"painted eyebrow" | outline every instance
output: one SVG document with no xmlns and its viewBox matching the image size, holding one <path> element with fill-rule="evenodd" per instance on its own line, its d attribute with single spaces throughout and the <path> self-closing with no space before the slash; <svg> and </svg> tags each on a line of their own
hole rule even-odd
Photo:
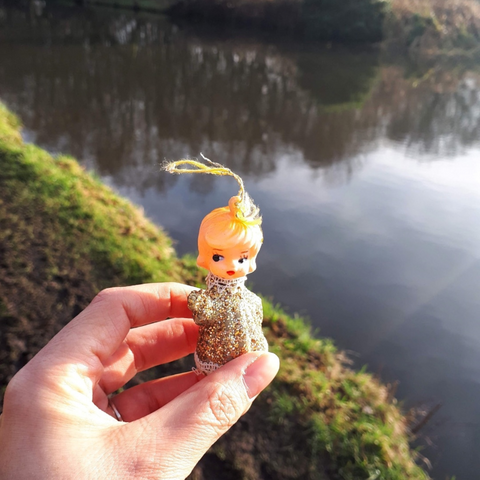
<svg viewBox="0 0 480 480">
<path fill-rule="evenodd" d="M 249 253 L 248 249 L 247 251 L 242 251 L 241 254 L 248 254 Z"/>
</svg>

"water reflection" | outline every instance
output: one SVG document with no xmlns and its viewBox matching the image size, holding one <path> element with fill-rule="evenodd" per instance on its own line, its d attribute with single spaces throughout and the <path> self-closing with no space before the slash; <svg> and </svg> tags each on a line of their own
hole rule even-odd
<svg viewBox="0 0 480 480">
<path fill-rule="evenodd" d="M 222 39 L 177 27 L 160 18 L 94 9 L 52 9 L 48 5 L 40 16 L 30 10 L 0 9 L 0 97 L 24 119 L 27 138 L 52 150 L 72 153 L 124 194 L 143 206 L 148 215 L 166 227 L 178 242 L 179 252 L 195 251 L 198 220 L 236 192 L 234 182 L 197 177 L 183 178 L 160 174 L 159 165 L 165 158 L 174 159 L 203 152 L 213 159 L 224 162 L 244 176 L 251 194 L 262 208 L 266 245 L 259 258 L 259 269 L 251 278 L 257 289 L 296 311 L 309 315 L 324 335 L 332 336 L 343 347 L 359 352 L 359 363 L 368 362 L 375 372 L 384 364 L 383 379 L 401 381 L 399 394 L 415 403 L 427 397 L 444 403 L 444 423 L 432 430 L 437 450 L 428 452 L 441 479 L 448 473 L 468 480 L 479 467 L 476 452 L 480 436 L 478 399 L 480 379 L 480 331 L 477 326 L 479 303 L 476 290 L 480 277 L 480 171 L 479 167 L 480 77 L 474 74 L 458 74 L 434 69 L 420 79 L 408 78 L 400 67 L 379 65 L 378 53 L 262 43 L 240 39 Z"/>
<path fill-rule="evenodd" d="M 260 264 L 253 281 L 296 311 L 307 311 L 322 334 L 335 338 L 343 346 L 357 352 L 357 366 L 367 363 L 387 381 L 400 380 L 398 393 L 411 406 L 421 402 L 443 402 L 441 413 L 422 435 L 428 435 L 435 447 L 422 451 L 434 464 L 433 478 L 443 479 L 448 474 L 474 480 L 480 464 L 474 453 L 479 446 L 471 441 L 480 433 L 478 398 L 480 379 L 480 328 L 478 321 L 480 302 L 477 292 L 480 278 L 480 170 L 477 150 L 464 157 L 438 159 L 435 163 L 416 163 L 406 159 L 402 150 L 379 147 L 347 185 L 326 186 L 321 177 L 314 180 L 306 164 L 292 172 L 289 160 L 281 162 L 269 187 L 263 179 L 252 193 L 268 208 L 264 212 L 267 248 L 262 254 L 266 269 Z M 280 203 L 286 189 L 290 189 L 288 201 L 298 199 L 296 204 Z"/>
<path fill-rule="evenodd" d="M 408 95 L 404 95 L 397 102 L 395 106 L 396 114 L 389 126 L 387 133 L 391 139 L 405 143 L 408 147 L 412 154 L 421 154 L 430 159 L 443 156 L 455 156 L 466 152 L 467 148 L 478 144 L 480 140 L 480 101 L 479 76 L 474 74 L 465 74 L 458 78 L 450 72 L 441 71 L 432 73 L 430 77 L 420 87 L 411 87 Z M 394 80 L 391 85 L 397 93 L 402 90 L 395 87 Z"/>
<path fill-rule="evenodd" d="M 137 167 L 137 188 L 146 189 L 155 181 L 161 190 L 165 181 L 141 173 L 158 165 L 165 158 L 175 158 L 207 150 L 210 156 L 223 159 L 231 167 L 243 174 L 265 175 L 275 169 L 275 159 L 290 145 L 315 169 L 337 164 L 339 168 L 330 171 L 331 176 L 348 177 L 362 164 L 358 155 L 372 150 L 381 138 L 407 144 L 412 153 L 454 155 L 477 142 L 480 117 L 480 102 L 477 77 L 451 80 L 450 88 L 439 91 L 432 87 L 432 80 L 414 88 L 397 68 L 380 69 L 376 52 L 351 52 L 253 44 L 231 40 L 222 44 L 188 35 L 164 21 L 144 16 L 119 15 L 113 18 L 108 11 L 82 10 L 83 16 L 71 8 L 52 15 L 47 8 L 45 17 L 34 19 L 27 13 L 9 9 L 3 17 L 0 75 L 3 98 L 18 111 L 36 141 L 54 150 L 67 150 L 104 174 L 115 176 L 117 183 L 131 182 L 131 174 L 122 180 L 123 169 Z M 7 51 L 14 40 L 16 56 Z"/>
</svg>

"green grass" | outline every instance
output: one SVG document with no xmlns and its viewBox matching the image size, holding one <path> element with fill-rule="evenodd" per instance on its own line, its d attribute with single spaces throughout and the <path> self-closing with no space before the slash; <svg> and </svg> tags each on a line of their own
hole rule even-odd
<svg viewBox="0 0 480 480">
<path fill-rule="evenodd" d="M 22 144 L 18 131 L 18 121 L 1 106 L 0 115 L 0 147 L 2 151 L 2 186 L 15 194 L 16 201 L 23 204 L 40 205 L 42 213 L 50 222 L 59 226 L 65 241 L 70 244 L 78 256 L 88 257 L 105 276 L 116 277 L 120 283 L 135 283 L 155 281 L 180 280 L 188 262 L 179 262 L 172 247 L 172 242 L 161 230 L 146 219 L 140 209 L 120 197 L 94 177 L 87 174 L 74 159 L 62 155 L 55 158 L 36 146 Z"/>
<path fill-rule="evenodd" d="M 161 230 L 146 219 L 139 208 L 134 207 L 81 168 L 74 159 L 63 156 L 53 157 L 39 147 L 23 144 L 19 132 L 19 121 L 0 104 L 0 252 L 6 255 L 0 265 L 0 323 L 10 341 L 1 353 L 1 390 L 12 373 L 7 367 L 28 358 L 78 309 L 85 306 L 98 290 L 107 286 L 157 281 L 175 280 L 199 285 L 201 281 L 193 254 L 178 259 L 172 247 L 172 242 Z M 272 350 L 281 357 L 281 368 L 278 376 L 269 389 L 260 396 L 245 419 L 248 428 L 238 425 L 214 447 L 211 454 L 230 468 L 241 480 L 255 480 L 263 470 L 279 480 L 299 478 L 312 479 L 339 478 L 361 480 L 383 479 L 388 480 L 427 479 L 428 475 L 416 464 L 417 454 L 409 448 L 409 436 L 405 418 L 395 400 L 391 400 L 388 388 L 364 371 L 356 372 L 347 367 L 347 359 L 328 339 L 316 338 L 307 322 L 297 316 L 288 315 L 277 305 L 263 298 L 265 319 L 264 329 Z"/>
<path fill-rule="evenodd" d="M 312 338 L 305 322 L 298 318 L 293 318 L 279 312 L 277 308 L 266 304 L 267 335 L 272 346 L 272 350 L 280 356 L 282 367 L 270 393 L 272 399 L 269 413 L 271 421 L 288 430 L 288 423 L 301 425 L 309 439 L 307 446 L 311 449 L 313 455 L 326 451 L 343 479 L 426 479 L 430 477 L 415 463 L 415 453 L 410 450 L 408 440 L 408 427 L 396 401 L 390 401 L 388 388 L 364 371 L 354 372 L 345 365 L 346 359 L 329 340 Z"/>
</svg>

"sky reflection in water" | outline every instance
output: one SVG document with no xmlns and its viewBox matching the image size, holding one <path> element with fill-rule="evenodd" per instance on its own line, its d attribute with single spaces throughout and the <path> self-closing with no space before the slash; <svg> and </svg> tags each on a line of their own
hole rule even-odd
<svg viewBox="0 0 480 480">
<path fill-rule="evenodd" d="M 258 270 L 249 278 L 256 289 L 282 303 L 291 311 L 308 315 L 321 334 L 334 338 L 341 347 L 355 352 L 353 357 L 358 366 L 365 364 L 388 381 L 400 380 L 398 394 L 410 405 L 442 403 L 444 407 L 424 432 L 436 445 L 424 452 L 435 464 L 434 472 L 464 473 L 459 478 L 473 478 L 479 462 L 475 453 L 480 433 L 478 398 L 480 373 L 480 298 L 478 294 L 480 275 L 480 166 L 477 149 L 456 158 L 437 159 L 435 163 L 420 162 L 406 156 L 404 146 L 387 144 L 363 158 L 363 168 L 347 181 L 333 185 L 321 171 L 313 175 L 310 167 L 287 154 L 277 160 L 275 172 L 261 179 L 245 178 L 250 192 L 262 208 L 264 219 L 265 245 L 258 259 Z M 194 251 L 199 220 L 236 190 L 233 183 L 215 179 L 210 194 L 198 193 L 191 189 L 191 179 L 181 178 L 159 198 L 157 191 L 146 190 L 141 197 L 130 190 L 129 195 L 146 208 L 146 213 L 161 224 L 178 240 L 180 251 Z"/>
</svg>

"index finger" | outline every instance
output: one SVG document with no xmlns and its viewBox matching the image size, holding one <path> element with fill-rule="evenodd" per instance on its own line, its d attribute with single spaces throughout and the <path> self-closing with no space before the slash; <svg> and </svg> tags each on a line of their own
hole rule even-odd
<svg viewBox="0 0 480 480">
<path fill-rule="evenodd" d="M 56 357 L 73 358 L 77 359 L 94 354 L 103 364 L 116 350 L 124 340 L 130 328 L 139 326 L 172 317 L 184 317 L 191 318 L 191 313 L 187 305 L 187 296 L 194 288 L 186 285 L 174 283 L 154 283 L 127 287 L 119 287 L 104 290 L 95 297 L 91 304 L 62 330 L 47 347 Z"/>
<path fill-rule="evenodd" d="M 98 294 L 87 308 L 103 309 L 108 308 L 114 313 L 122 314 L 126 314 L 128 321 L 128 328 L 135 327 L 172 317 L 191 318 L 192 314 L 187 305 L 187 299 L 189 294 L 194 288 L 189 286 L 177 283 L 152 283 L 126 287 L 116 287 L 107 289 L 102 291 Z M 112 309 L 119 309 L 116 312 Z"/>
</svg>

